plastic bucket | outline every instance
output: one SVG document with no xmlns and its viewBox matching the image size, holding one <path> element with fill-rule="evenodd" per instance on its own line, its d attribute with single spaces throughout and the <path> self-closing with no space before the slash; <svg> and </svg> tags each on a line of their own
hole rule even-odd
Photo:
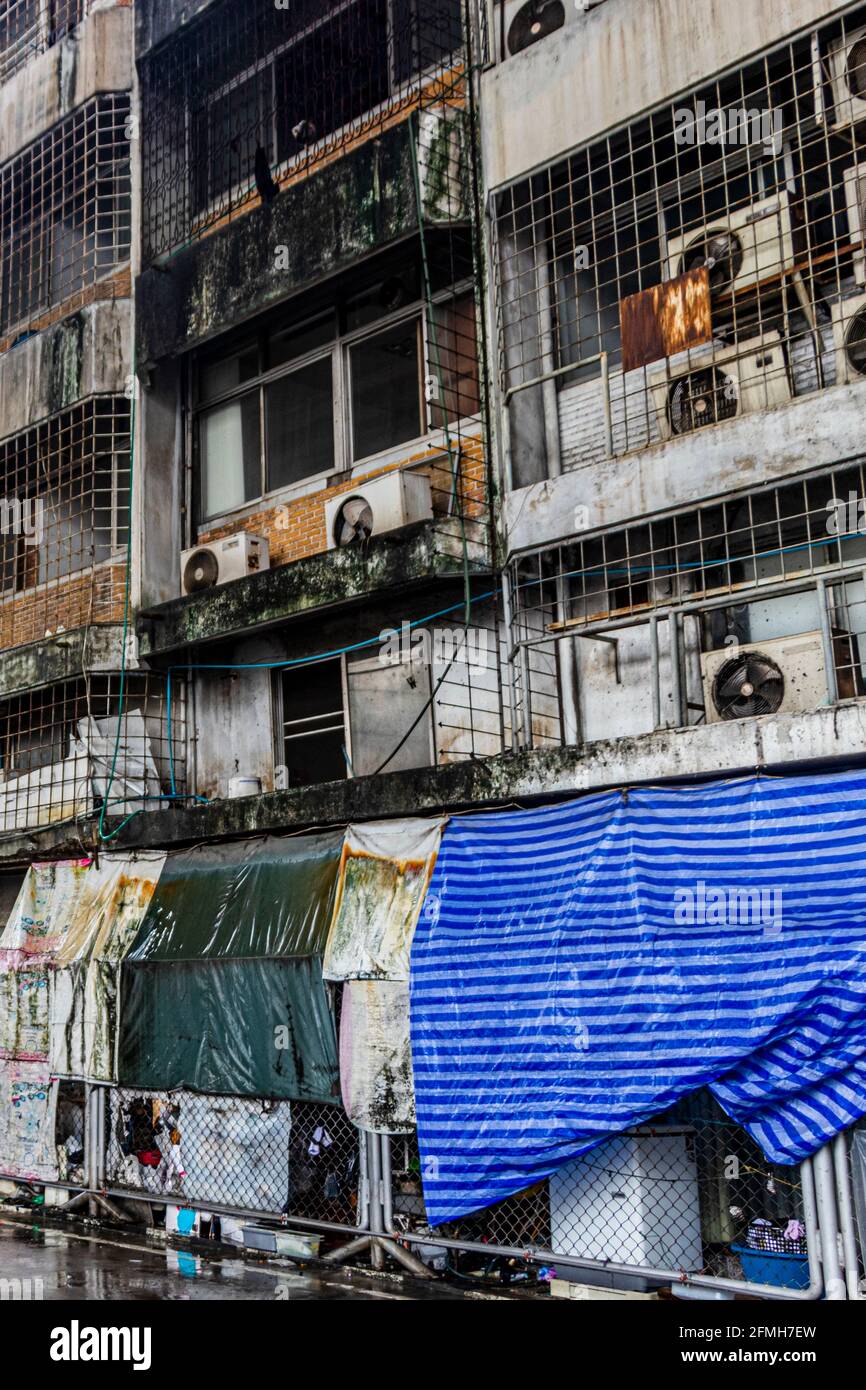
<svg viewBox="0 0 866 1390">
<path fill-rule="evenodd" d="M 739 1257 L 743 1271 L 748 1282 L 795 1290 L 806 1290 L 810 1282 L 809 1264 L 807 1255 L 786 1254 L 769 1251 L 760 1251 L 744 1246 L 734 1244 L 730 1248 Z"/>
</svg>

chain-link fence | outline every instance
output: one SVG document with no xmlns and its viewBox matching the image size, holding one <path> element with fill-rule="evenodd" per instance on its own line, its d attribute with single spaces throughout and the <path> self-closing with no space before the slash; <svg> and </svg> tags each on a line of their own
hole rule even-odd
<svg viewBox="0 0 866 1390">
<path fill-rule="evenodd" d="M 358 1133 L 340 1107 L 322 1104 L 207 1096 L 189 1092 L 164 1092 L 112 1089 L 107 1118 L 106 1186 L 147 1195 L 148 1199 L 299 1217 L 350 1226 L 356 1222 L 359 1170 Z"/>
<path fill-rule="evenodd" d="M 382 1174 L 367 1171 L 367 1140 L 338 1105 L 97 1087 L 67 1080 L 58 1084 L 55 1127 L 58 1185 L 145 1202 L 158 1211 L 177 1207 L 208 1221 L 211 1213 L 251 1219 L 237 1239 L 261 1249 L 280 1249 L 245 1237 L 294 1223 L 325 1235 L 323 1254 L 346 1239 L 339 1232 L 385 1233 L 435 1274 L 507 1285 L 556 1279 L 618 1292 L 650 1292 L 665 1284 L 696 1284 L 768 1297 L 810 1297 L 825 1296 L 857 1299 L 866 1296 L 866 1122 L 861 1122 L 800 1168 L 769 1164 L 749 1136 L 726 1116 L 708 1093 L 700 1093 L 646 1125 L 616 1136 L 558 1170 L 553 1176 L 487 1209 L 431 1230 L 424 1205 L 422 1164 L 416 1134 L 384 1138 Z M 817 1211 L 830 1234 L 818 1232 Z M 166 1217 L 166 1230 L 185 1229 Z"/>
<path fill-rule="evenodd" d="M 515 1260 L 499 1250 L 550 1251 L 555 1257 L 555 1275 L 583 1283 L 636 1291 L 653 1287 L 652 1270 L 675 1280 L 692 1275 L 805 1292 L 811 1284 L 801 1169 L 768 1164 L 753 1140 L 724 1114 L 708 1093 L 701 1093 L 649 1124 L 615 1137 L 559 1169 L 551 1178 L 474 1215 L 431 1232 L 423 1206 L 421 1161 L 415 1135 L 390 1139 L 393 1229 L 426 1258 L 444 1268 L 487 1272 L 510 1281 L 515 1277 Z M 437 1238 L 490 1247 L 489 1260 L 436 1245 Z"/>
</svg>

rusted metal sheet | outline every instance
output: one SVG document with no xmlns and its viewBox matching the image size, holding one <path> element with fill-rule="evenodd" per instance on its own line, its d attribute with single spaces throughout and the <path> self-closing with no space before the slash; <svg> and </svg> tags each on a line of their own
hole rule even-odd
<svg viewBox="0 0 866 1390">
<path fill-rule="evenodd" d="M 670 281 L 666 281 L 622 300 L 620 310 L 623 371 L 627 372 L 707 342 L 712 338 L 709 273 L 708 267 L 702 266 Z"/>
</svg>

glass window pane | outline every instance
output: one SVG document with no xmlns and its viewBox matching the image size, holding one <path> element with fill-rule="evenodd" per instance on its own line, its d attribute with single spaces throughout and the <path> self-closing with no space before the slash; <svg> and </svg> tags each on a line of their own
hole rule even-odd
<svg viewBox="0 0 866 1390">
<path fill-rule="evenodd" d="M 418 321 L 403 324 L 353 347 L 350 354 L 353 428 L 353 455 L 355 459 L 367 457 L 417 437 L 422 433 L 419 388 Z"/>
<path fill-rule="evenodd" d="M 212 400 L 255 378 L 259 371 L 257 346 L 253 343 L 227 356 L 221 356 L 204 360 L 199 369 L 199 399 L 203 402 Z"/>
<path fill-rule="evenodd" d="M 332 359 L 330 355 L 268 385 L 266 392 L 268 455 L 268 489 L 272 490 L 334 468 L 334 414 L 332 372 Z"/>
<path fill-rule="evenodd" d="M 200 519 L 226 513 L 261 494 L 261 454 L 259 416 L 259 398 L 257 392 L 206 412 L 200 418 L 199 431 L 200 453 Z"/>
<path fill-rule="evenodd" d="M 346 736 L 343 703 L 342 666 L 338 659 L 285 670 L 282 675 L 285 761 L 289 787 L 304 786 L 347 778 L 347 768 L 344 750 Z"/>
<path fill-rule="evenodd" d="M 268 346 L 268 366 L 272 369 L 307 355 L 332 342 L 335 336 L 335 321 L 333 310 L 328 313 L 300 327 L 285 327 L 277 330 L 270 336 Z"/>
</svg>

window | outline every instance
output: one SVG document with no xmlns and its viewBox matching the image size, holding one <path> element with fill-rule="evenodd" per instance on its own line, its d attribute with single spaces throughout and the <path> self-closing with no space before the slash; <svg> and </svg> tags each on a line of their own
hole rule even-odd
<svg viewBox="0 0 866 1390">
<path fill-rule="evenodd" d="M 54 44 L 79 23 L 84 11 L 84 0 L 0 0 L 0 81 L 5 81 L 29 58 Z"/>
<path fill-rule="evenodd" d="M 420 663 L 385 665 L 378 657 L 346 663 L 339 657 L 288 669 L 278 674 L 277 699 L 281 708 L 280 725 L 282 760 L 289 789 L 374 774 L 385 764 L 388 773 L 430 765 L 434 761 L 430 666 Z"/>
<path fill-rule="evenodd" d="M 395 449 L 480 408 L 474 322 L 475 308 L 472 293 L 444 291 L 435 296 L 432 327 L 423 311 L 419 273 L 414 265 L 365 288 L 313 317 L 272 322 L 227 351 L 200 357 L 196 371 L 196 515 L 199 524 L 228 513 L 274 491 L 351 467 L 355 462 Z M 433 390 L 425 381 L 427 373 L 435 373 Z"/>
<path fill-rule="evenodd" d="M 349 351 L 352 386 L 353 455 L 356 459 L 376 454 L 393 445 L 398 445 L 422 434 L 419 389 L 419 370 L 420 322 L 414 319 L 408 324 L 400 325 L 372 338 L 364 339 Z"/>
<path fill-rule="evenodd" d="M 288 787 L 298 787 L 345 779 L 348 774 L 347 734 L 344 713 L 343 661 L 339 658 L 285 670 L 281 678 L 283 748 Z"/>
</svg>

